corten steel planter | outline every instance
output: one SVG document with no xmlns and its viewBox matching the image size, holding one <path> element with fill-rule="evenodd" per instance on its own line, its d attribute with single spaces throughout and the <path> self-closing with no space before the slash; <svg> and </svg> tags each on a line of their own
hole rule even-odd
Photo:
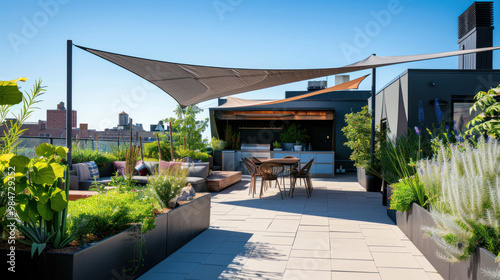
<svg viewBox="0 0 500 280">
<path fill-rule="evenodd" d="M 485 275 L 482 270 L 484 269 L 493 271 L 498 269 L 498 263 L 495 263 L 495 255 L 483 248 L 477 248 L 474 254 L 472 254 L 468 260 L 457 263 L 449 263 L 436 257 L 436 252 L 441 250 L 431 238 L 425 237 L 425 231 L 421 228 L 434 226 L 434 222 L 429 212 L 420 206 L 414 203 L 411 210 L 404 213 L 398 213 L 398 225 L 403 231 L 404 223 L 411 222 L 411 228 L 410 235 L 406 235 L 418 249 L 429 261 L 445 280 L 485 280 L 490 278 Z M 409 217 L 406 219 L 400 219 L 403 217 Z"/>
<path fill-rule="evenodd" d="M 166 250 L 168 256 L 180 248 L 206 229 L 210 226 L 210 214 L 211 194 L 206 194 L 198 198 L 187 204 L 178 207 L 168 212 L 167 227 L 167 243 Z"/>
<path fill-rule="evenodd" d="M 382 183 L 382 179 L 376 176 L 369 173 L 363 168 L 358 167 L 357 170 L 357 175 L 358 183 L 359 183 L 369 192 L 381 192 Z"/>
<path fill-rule="evenodd" d="M 16 273 L 12 273 L 8 271 L 7 255 L 10 250 L 0 249 L 0 261 L 2 261 L 2 269 L 0 273 L 0 279 L 18 279 L 22 278 L 60 280 L 73 279 L 77 280 L 100 279 L 106 280 L 113 279 L 134 279 L 147 271 L 209 227 L 210 221 L 210 207 L 211 197 L 209 193 L 155 218 L 156 228 L 142 235 L 139 228 L 135 226 L 127 230 L 103 240 L 93 245 L 72 253 L 60 253 L 44 252 L 39 256 L 32 258 L 29 251 L 15 250 Z M 147 251 L 143 253 L 143 265 L 134 273 L 128 270 L 132 267 L 131 261 L 138 259 L 139 244 L 145 245 Z"/>
</svg>

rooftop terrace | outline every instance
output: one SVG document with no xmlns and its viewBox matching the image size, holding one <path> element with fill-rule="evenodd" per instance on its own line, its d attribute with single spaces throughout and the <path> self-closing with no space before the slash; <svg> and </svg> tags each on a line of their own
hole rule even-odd
<svg viewBox="0 0 500 280">
<path fill-rule="evenodd" d="M 287 196 L 282 201 L 277 189 L 271 188 L 262 199 L 248 195 L 249 177 L 244 175 L 241 182 L 219 193 L 212 194 L 211 227 L 193 240 L 140 277 L 141 280 L 164 279 L 359 279 L 367 280 L 376 279 L 432 279 L 443 279 L 426 259 L 401 231 L 387 216 L 385 206 L 381 206 L 381 194 L 368 192 L 356 182 L 356 178 L 351 175 L 340 175 L 333 179 L 313 179 L 314 190 L 312 197 L 308 199 L 303 187 L 297 187 L 293 199 Z"/>
</svg>

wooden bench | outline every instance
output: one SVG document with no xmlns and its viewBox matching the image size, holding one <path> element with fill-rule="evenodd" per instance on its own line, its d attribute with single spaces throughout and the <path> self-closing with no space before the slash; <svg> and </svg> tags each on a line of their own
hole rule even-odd
<svg viewBox="0 0 500 280">
<path fill-rule="evenodd" d="M 78 199 L 82 199 L 90 197 L 94 195 L 96 195 L 99 193 L 96 191 L 87 191 L 73 190 L 69 190 L 69 195 L 68 200 L 70 201 L 74 201 Z"/>
<path fill-rule="evenodd" d="M 208 191 L 213 191 L 218 192 L 240 181 L 241 181 L 241 171 L 213 171 L 211 175 L 207 179 L 207 185 Z"/>
</svg>

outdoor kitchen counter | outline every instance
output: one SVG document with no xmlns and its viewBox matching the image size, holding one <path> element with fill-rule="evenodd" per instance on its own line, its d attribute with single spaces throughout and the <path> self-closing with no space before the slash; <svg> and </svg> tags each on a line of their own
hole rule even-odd
<svg viewBox="0 0 500 280">
<path fill-rule="evenodd" d="M 274 151 L 252 150 L 223 150 L 223 170 L 232 171 L 242 171 L 242 174 L 248 174 L 248 173 L 242 162 L 242 157 L 273 158 L 282 158 L 286 156 L 294 156 L 300 159 L 301 167 L 305 164 L 312 158 L 314 158 L 314 162 L 311 168 L 311 177 L 331 178 L 334 177 L 335 171 L 335 151 Z"/>
</svg>

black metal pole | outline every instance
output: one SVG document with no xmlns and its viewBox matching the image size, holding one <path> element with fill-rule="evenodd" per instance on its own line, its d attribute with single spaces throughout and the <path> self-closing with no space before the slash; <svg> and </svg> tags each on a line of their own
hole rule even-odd
<svg viewBox="0 0 500 280">
<path fill-rule="evenodd" d="M 66 122 L 66 145 L 68 149 L 67 160 L 68 168 L 71 169 L 72 163 L 72 44 L 72 40 L 67 40 L 67 87 Z"/>
<path fill-rule="evenodd" d="M 374 158 L 375 144 L 375 108 L 376 104 L 375 100 L 376 88 L 376 68 L 372 68 L 372 80 L 371 101 L 371 117 L 372 115 L 371 124 L 371 133 L 370 146 L 370 159 L 373 163 Z"/>
</svg>

